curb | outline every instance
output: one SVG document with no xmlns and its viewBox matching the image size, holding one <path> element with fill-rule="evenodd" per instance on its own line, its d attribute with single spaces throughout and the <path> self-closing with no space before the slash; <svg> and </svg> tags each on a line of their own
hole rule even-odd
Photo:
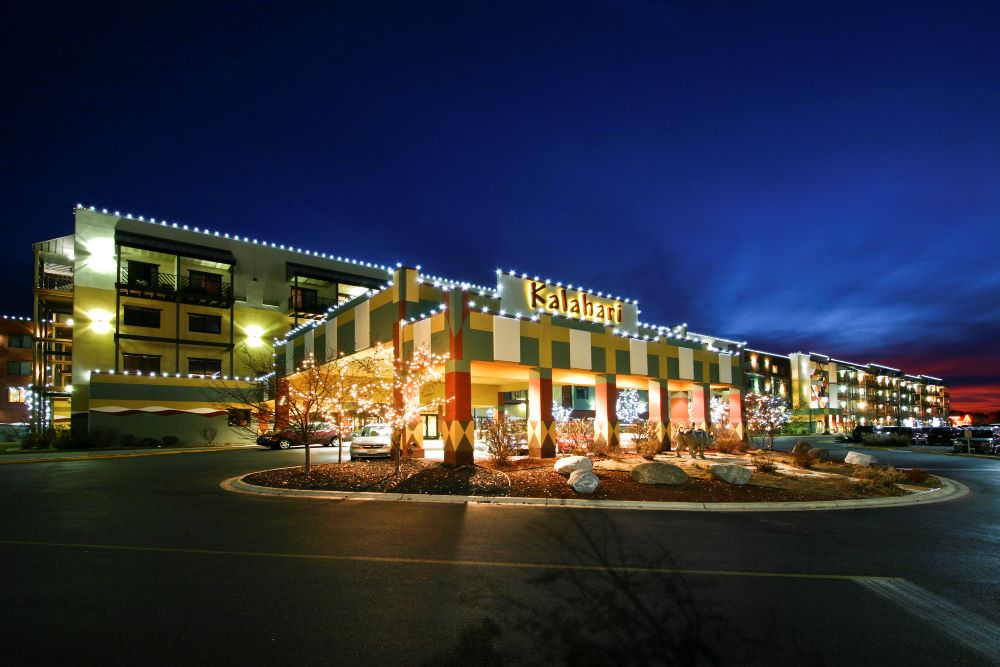
<svg viewBox="0 0 1000 667">
<path fill-rule="evenodd" d="M 0 460 L 0 465 L 28 464 L 58 462 L 113 459 L 181 454 L 208 453 L 256 448 L 256 445 L 247 445 L 245 446 L 220 447 L 189 449 L 155 450 L 134 452 L 116 453 L 107 452 L 103 453 L 85 454 L 77 456 L 63 456 L 41 457 L 28 459 Z"/>
<path fill-rule="evenodd" d="M 226 491 L 256 496 L 291 497 L 319 500 L 354 500 L 394 502 L 414 502 L 511 506 L 620 509 L 629 510 L 665 511 L 752 512 L 825 510 L 895 507 L 934 503 L 957 499 L 970 493 L 968 487 L 959 482 L 938 476 L 943 486 L 903 496 L 881 498 L 846 500 L 763 503 L 713 503 L 599 500 L 548 498 L 467 496 L 444 495 L 283 489 L 253 485 L 243 481 L 243 475 L 220 481 L 220 487 Z"/>
</svg>

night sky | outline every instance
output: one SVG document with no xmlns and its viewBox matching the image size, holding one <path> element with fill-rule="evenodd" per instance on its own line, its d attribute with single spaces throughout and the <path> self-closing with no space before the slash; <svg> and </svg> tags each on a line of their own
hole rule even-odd
<svg viewBox="0 0 1000 667">
<path fill-rule="evenodd" d="M 3 205 L 6 235 L 0 293 L 3 313 L 31 314 L 31 242 L 70 233 L 76 202 L 386 263 L 420 264 L 431 273 L 490 285 L 499 266 L 640 299 L 641 319 L 740 340 L 775 352 L 812 351 L 946 377 L 957 409 L 1000 410 L 1000 3 L 850 3 L 465 2 L 451 4 L 358 2 L 250 11 L 221 3 L 171 4 L 23 3 L 4 20 Z"/>
</svg>

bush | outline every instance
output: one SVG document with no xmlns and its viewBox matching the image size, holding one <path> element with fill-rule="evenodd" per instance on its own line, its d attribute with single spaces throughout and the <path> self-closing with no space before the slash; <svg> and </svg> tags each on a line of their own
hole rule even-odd
<svg viewBox="0 0 1000 667">
<path fill-rule="evenodd" d="M 920 468 L 915 468 L 904 471 L 906 483 L 913 484 L 922 484 L 928 481 L 930 477 L 928 470 Z"/>
<path fill-rule="evenodd" d="M 660 444 L 658 436 L 658 427 L 656 422 L 638 419 L 628 427 L 630 432 L 633 436 L 632 443 L 637 454 L 648 460 L 652 460 L 660 448 Z"/>
<path fill-rule="evenodd" d="M 560 451 L 578 454 L 594 453 L 596 445 L 595 441 L 593 421 L 585 419 L 575 419 L 557 425 L 557 438 Z M 604 444 L 604 452 L 608 448 Z"/>
<path fill-rule="evenodd" d="M 481 431 L 487 445 L 487 451 L 498 465 L 506 465 L 511 457 L 517 453 L 517 438 L 519 430 L 511 418 L 496 419 L 488 418 L 482 421 Z"/>
<path fill-rule="evenodd" d="M 213 444 L 218 434 L 217 428 L 209 426 L 211 427 L 206 427 L 200 430 L 200 433 L 205 443 L 209 444 Z"/>
<path fill-rule="evenodd" d="M 48 449 L 51 447 L 56 435 L 54 429 L 48 429 L 41 432 L 27 434 L 22 443 L 22 448 L 34 450 Z"/>
<path fill-rule="evenodd" d="M 905 483 L 907 478 L 905 474 L 891 466 L 887 467 L 877 466 L 856 466 L 854 472 L 854 477 L 870 484 L 875 487 L 889 488 L 893 487 L 898 483 Z"/>
<path fill-rule="evenodd" d="M 727 425 L 716 428 L 713 432 L 715 440 L 715 450 L 722 453 L 746 452 L 748 448 L 748 444 L 742 439 L 736 429 L 731 425 Z"/>
<path fill-rule="evenodd" d="M 138 442 L 138 448 L 158 448 L 162 446 L 161 442 L 154 438 L 145 438 Z"/>
<path fill-rule="evenodd" d="M 120 444 L 121 448 L 126 449 L 134 449 L 138 447 L 139 442 L 138 438 L 134 435 L 129 433 L 122 436 Z"/>
<path fill-rule="evenodd" d="M 793 450 L 792 454 L 796 467 L 807 469 L 812 468 L 814 460 L 809 454 L 809 450 L 798 449 L 800 450 Z"/>
<path fill-rule="evenodd" d="M 870 445 L 875 445 L 879 444 L 879 440 L 874 434 L 870 433 L 862 433 L 861 437 L 862 443 Z"/>
<path fill-rule="evenodd" d="M 176 447 L 180 445 L 181 441 L 178 437 L 171 435 L 167 435 L 162 437 L 161 441 L 163 447 Z"/>
<path fill-rule="evenodd" d="M 753 453 L 750 458 L 750 462 L 752 466 L 757 472 L 768 473 L 772 473 L 777 470 L 777 466 L 769 455 L 764 453 Z"/>
</svg>

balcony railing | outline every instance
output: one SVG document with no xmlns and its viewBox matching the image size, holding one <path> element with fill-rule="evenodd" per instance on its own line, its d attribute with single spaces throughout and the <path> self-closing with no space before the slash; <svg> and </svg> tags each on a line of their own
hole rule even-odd
<svg viewBox="0 0 1000 667">
<path fill-rule="evenodd" d="M 43 273 L 39 277 L 37 287 L 41 289 L 60 291 L 72 291 L 74 286 L 74 277 L 61 274 Z"/>
<path fill-rule="evenodd" d="M 123 293 L 165 300 L 179 298 L 182 302 L 206 305 L 227 306 L 233 302 L 233 291 L 230 283 L 197 277 L 179 277 L 173 274 L 157 273 L 144 273 L 140 275 L 129 275 L 127 267 L 122 267 L 120 277 L 119 288 Z"/>
<path fill-rule="evenodd" d="M 323 297 L 307 297 L 303 296 L 297 297 L 293 295 L 289 299 L 289 304 L 288 309 L 290 313 L 319 314 L 326 313 L 327 310 L 337 305 L 337 300 L 333 298 Z"/>
</svg>

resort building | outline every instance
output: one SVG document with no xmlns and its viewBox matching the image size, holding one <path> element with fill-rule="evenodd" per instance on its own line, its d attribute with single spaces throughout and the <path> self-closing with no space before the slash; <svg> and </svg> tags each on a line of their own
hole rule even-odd
<svg viewBox="0 0 1000 667">
<path fill-rule="evenodd" d="M 0 424 L 26 424 L 28 420 L 28 399 L 32 382 L 33 356 L 32 318 L 20 316 L 0 316 Z"/>
<path fill-rule="evenodd" d="M 445 356 L 442 413 L 427 413 L 407 427 L 407 439 L 418 456 L 424 439 L 442 438 L 447 461 L 471 461 L 477 420 L 501 413 L 526 421 L 532 455 L 541 456 L 554 452 L 554 409 L 593 420 L 595 435 L 612 444 L 621 436 L 615 398 L 627 389 L 641 416 L 657 424 L 661 441 L 683 426 L 742 431 L 746 392 L 769 392 L 789 399 L 795 422 L 813 431 L 845 431 L 857 424 L 929 424 L 946 419 L 949 393 L 941 380 L 871 364 L 852 364 L 809 352 L 784 355 L 746 348 L 744 343 L 689 331 L 686 324 L 669 327 L 640 322 L 637 301 L 523 273 L 496 272 L 496 283 L 486 286 L 427 275 L 417 267 L 393 267 L 226 233 L 77 206 L 71 234 L 35 243 L 34 319 L 4 351 L 13 356 L 33 345 L 33 366 L 22 360 L 8 386 L 31 387 L 24 397 L 35 429 L 71 423 L 75 432 L 113 431 L 138 438 L 176 437 L 185 442 L 208 440 L 208 430 L 221 441 L 245 440 L 253 430 L 282 424 L 282 395 L 307 357 L 319 364 L 383 349 L 406 356 L 419 346 Z M 276 373 L 278 395 L 267 423 L 249 424 L 246 411 L 229 407 L 220 395 L 219 380 L 255 388 L 254 379 Z"/>
<path fill-rule="evenodd" d="M 178 436 L 190 442 L 208 424 L 225 437 L 231 416 L 218 408 L 205 377 L 255 377 L 272 369 L 273 342 L 301 322 L 321 316 L 330 308 L 386 284 L 392 275 L 388 267 L 205 229 L 77 206 L 71 234 L 35 244 L 34 329 L 36 341 L 33 375 L 33 421 L 38 428 L 70 420 L 77 432 L 106 428 L 143 437 Z"/>
</svg>

